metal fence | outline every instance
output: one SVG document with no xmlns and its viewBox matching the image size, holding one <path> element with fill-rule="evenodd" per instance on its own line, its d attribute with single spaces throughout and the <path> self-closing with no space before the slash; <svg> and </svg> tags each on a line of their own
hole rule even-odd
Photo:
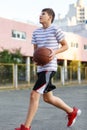
<svg viewBox="0 0 87 130">
<path fill-rule="evenodd" d="M 36 66 L 34 65 L 30 65 L 29 68 L 30 68 L 29 71 L 27 71 L 26 64 L 20 64 L 16 65 L 12 64 L 0 64 L 0 88 L 12 88 L 16 87 L 17 88 L 28 87 L 32 87 L 35 82 L 37 78 L 36 71 Z M 57 72 L 54 77 L 53 80 L 53 81 L 57 86 L 60 85 L 66 85 L 70 84 L 69 85 L 79 84 L 83 85 L 81 84 L 87 84 L 87 67 L 80 67 L 78 68 L 74 67 L 70 67 L 70 66 L 66 68 L 62 67 L 63 66 L 58 66 Z M 30 76 L 27 76 L 28 75 Z"/>
</svg>

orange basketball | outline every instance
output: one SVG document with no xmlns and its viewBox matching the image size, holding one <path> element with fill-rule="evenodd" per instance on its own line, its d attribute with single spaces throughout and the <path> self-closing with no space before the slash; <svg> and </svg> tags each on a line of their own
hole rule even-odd
<svg viewBox="0 0 87 130">
<path fill-rule="evenodd" d="M 34 61 L 39 65 L 45 65 L 51 61 L 50 58 L 50 57 L 52 54 L 52 50 L 48 48 L 44 47 L 39 47 L 41 48 L 36 49 L 33 56 Z"/>
</svg>

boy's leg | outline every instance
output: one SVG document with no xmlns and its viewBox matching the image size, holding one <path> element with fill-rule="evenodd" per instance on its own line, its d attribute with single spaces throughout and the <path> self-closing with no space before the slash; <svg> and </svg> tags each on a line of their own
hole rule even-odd
<svg viewBox="0 0 87 130">
<path fill-rule="evenodd" d="M 43 95 L 44 101 L 53 105 L 56 106 L 56 107 L 61 109 L 65 111 L 66 112 L 67 112 L 68 121 L 67 125 L 68 127 L 72 126 L 75 122 L 78 115 L 79 116 L 81 114 L 81 110 L 75 107 L 72 108 L 65 103 L 64 101 L 59 98 L 55 96 L 53 96 L 52 92 L 49 92 Z"/>
<path fill-rule="evenodd" d="M 15 130 L 30 130 L 31 128 L 31 124 L 36 112 L 38 108 L 39 101 L 40 97 L 40 94 L 33 90 L 32 91 L 30 95 L 30 101 L 27 115 L 26 120 L 24 124 L 19 127 L 21 128 L 15 128 Z"/>
<path fill-rule="evenodd" d="M 73 110 L 74 109 L 69 106 L 62 100 L 60 98 L 53 95 L 52 91 L 44 94 L 43 93 L 43 97 L 44 101 L 57 107 L 58 108 L 59 108 L 63 110 L 68 113 L 72 112 Z"/>
<path fill-rule="evenodd" d="M 24 122 L 25 127 L 29 128 L 31 125 L 33 119 L 38 108 L 39 101 L 40 97 L 40 94 L 35 91 L 32 90 L 30 97 L 30 101 L 27 115 L 25 123 Z"/>
</svg>

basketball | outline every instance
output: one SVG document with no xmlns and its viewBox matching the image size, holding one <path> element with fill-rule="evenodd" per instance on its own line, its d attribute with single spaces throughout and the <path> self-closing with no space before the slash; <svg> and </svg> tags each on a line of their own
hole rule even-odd
<svg viewBox="0 0 87 130">
<path fill-rule="evenodd" d="M 34 61 L 39 65 L 45 65 L 51 61 L 50 58 L 51 60 L 52 53 L 53 53 L 51 49 L 45 47 L 41 47 L 37 49 L 36 49 L 33 56 Z"/>
</svg>

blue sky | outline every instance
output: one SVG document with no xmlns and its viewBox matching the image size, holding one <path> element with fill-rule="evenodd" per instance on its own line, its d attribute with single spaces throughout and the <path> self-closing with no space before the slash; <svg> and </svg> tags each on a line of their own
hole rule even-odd
<svg viewBox="0 0 87 130">
<path fill-rule="evenodd" d="M 0 17 L 2 17 L 10 19 L 15 19 L 27 21 L 29 20 L 35 22 L 33 23 L 38 23 L 39 16 L 42 9 L 48 7 L 53 8 L 54 12 L 55 10 L 56 18 L 58 17 L 58 13 L 60 13 L 62 16 L 63 17 L 67 12 L 69 8 L 69 4 L 75 3 L 78 1 L 76 0 L 0 0 Z M 84 3 L 87 7 L 87 0 L 84 0 Z"/>
</svg>

